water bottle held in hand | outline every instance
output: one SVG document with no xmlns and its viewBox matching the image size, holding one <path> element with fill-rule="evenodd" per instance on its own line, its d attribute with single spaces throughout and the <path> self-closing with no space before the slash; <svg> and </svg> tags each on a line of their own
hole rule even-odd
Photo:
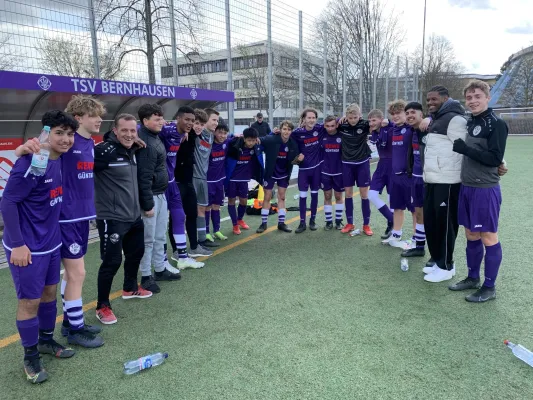
<svg viewBox="0 0 533 400">
<path fill-rule="evenodd" d="M 151 368 L 151 367 L 159 365 L 163 363 L 166 358 L 168 358 L 168 353 L 156 353 L 141 358 L 124 363 L 124 373 L 128 375 L 136 373 L 142 370 Z"/>
<path fill-rule="evenodd" d="M 529 365 L 533 367 L 533 353 L 521 345 L 519 344 L 515 344 L 505 339 L 504 343 L 506 346 L 510 348 L 515 356 Z"/>
<path fill-rule="evenodd" d="M 48 149 L 41 146 L 40 151 L 32 156 L 31 166 L 30 173 L 36 176 L 42 176 L 45 174 L 49 158 L 50 153 Z M 44 144 L 49 142 L 50 126 L 44 126 L 42 130 L 38 139 L 40 144 Z"/>
</svg>

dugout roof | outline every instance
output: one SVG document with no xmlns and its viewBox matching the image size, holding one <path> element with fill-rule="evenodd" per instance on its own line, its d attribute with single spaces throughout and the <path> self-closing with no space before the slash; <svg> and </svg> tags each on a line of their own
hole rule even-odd
<svg viewBox="0 0 533 400">
<path fill-rule="evenodd" d="M 167 120 L 172 119 L 180 106 L 187 105 L 196 108 L 214 107 L 217 103 L 234 101 L 234 93 L 230 92 L 161 85 L 152 85 L 143 83 L 111 81 L 86 78 L 80 78 L 8 71 L 0 71 L 0 138 L 10 138 L 25 139 L 36 136 L 40 133 L 41 127 L 40 120 L 44 112 L 51 109 L 64 109 L 73 94 L 77 93 L 94 95 L 104 101 L 108 112 L 104 119 L 112 121 L 119 113 L 129 113 L 137 116 L 137 110 L 143 103 L 157 103 L 161 105 L 164 111 L 164 115 Z M 111 129 L 111 122 L 103 122 L 101 132 L 103 133 Z"/>
</svg>

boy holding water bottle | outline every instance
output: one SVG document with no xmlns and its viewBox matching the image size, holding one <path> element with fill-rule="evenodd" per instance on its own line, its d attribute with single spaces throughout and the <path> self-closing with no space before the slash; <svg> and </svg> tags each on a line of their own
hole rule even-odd
<svg viewBox="0 0 533 400">
<path fill-rule="evenodd" d="M 3 195 L 0 207 L 5 224 L 3 242 L 18 299 L 16 323 L 24 350 L 24 369 L 27 379 L 32 383 L 44 382 L 48 376 L 40 357 L 42 353 L 51 354 L 58 358 L 71 358 L 75 353 L 72 349 L 64 347 L 53 339 L 57 311 L 56 290 L 60 277 L 60 270 L 62 239 L 59 221 L 63 199 L 62 170 L 60 157 L 74 145 L 74 134 L 78 126 L 77 121 L 62 111 L 56 110 L 45 113 L 42 119 L 42 125 L 50 128 L 49 134 L 44 133 L 41 139 L 44 148 L 49 151 L 49 158 L 44 175 L 38 176 L 32 173 L 32 155 L 25 155 L 17 160 L 12 170 Z"/>
</svg>

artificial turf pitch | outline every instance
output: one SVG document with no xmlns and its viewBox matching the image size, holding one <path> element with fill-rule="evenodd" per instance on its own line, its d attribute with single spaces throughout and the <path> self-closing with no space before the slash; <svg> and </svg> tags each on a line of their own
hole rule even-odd
<svg viewBox="0 0 533 400">
<path fill-rule="evenodd" d="M 484 304 L 467 304 L 462 293 L 448 291 L 446 283 L 430 284 L 423 281 L 421 269 L 426 259 L 411 259 L 409 272 L 401 272 L 399 250 L 381 245 L 379 237 L 385 226 L 383 219 L 373 207 L 372 216 L 375 237 L 350 237 L 337 231 L 307 231 L 300 235 L 272 231 L 261 235 L 254 234 L 261 217 L 246 217 L 252 229 L 239 237 L 230 234 L 230 223 L 223 223 L 223 229 L 230 238 L 223 246 L 234 246 L 208 259 L 204 270 L 186 270 L 180 282 L 162 282 L 162 292 L 146 300 L 116 300 L 112 302 L 119 323 L 103 328 L 104 346 L 93 350 L 80 349 L 73 359 L 59 360 L 43 355 L 50 379 L 42 385 L 31 385 L 23 378 L 21 343 L 3 339 L 16 334 L 15 319 L 16 298 L 8 269 L 0 269 L 0 399 L 10 399 L 201 399 L 533 399 L 533 369 L 515 358 L 503 344 L 505 338 L 533 349 L 531 314 L 533 278 L 529 270 L 532 209 L 533 138 L 509 138 L 506 156 L 510 171 L 502 180 L 503 196 L 500 231 L 504 257 L 497 283 L 497 300 Z M 163 365 L 133 376 L 122 375 L 122 362 L 159 351 L 171 354 Z M 98 244 L 92 244 L 86 259 L 88 273 L 83 300 L 89 305 L 96 297 L 96 274 L 99 263 Z M 456 246 L 457 281 L 466 275 L 463 228 Z M 94 306 L 86 312 L 87 323 L 96 324 Z M 361 223 L 360 201 L 355 198 L 355 222 Z M 293 188 L 287 195 L 289 205 L 296 205 Z M 113 291 L 120 290 L 121 270 L 115 280 Z M 407 234 L 412 233 L 408 217 L 405 224 Z M 269 223 L 274 228 L 277 216 L 270 216 Z M 289 212 L 287 219 L 298 217 L 298 212 Z M 324 217 L 322 211 L 317 218 L 322 226 Z"/>
</svg>

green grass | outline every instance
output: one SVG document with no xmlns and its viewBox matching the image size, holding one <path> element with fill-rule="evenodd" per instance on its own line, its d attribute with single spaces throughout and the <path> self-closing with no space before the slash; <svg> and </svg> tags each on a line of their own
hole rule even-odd
<svg viewBox="0 0 533 400">
<path fill-rule="evenodd" d="M 516 359 L 502 343 L 507 338 L 533 349 L 533 336 L 530 322 L 533 297 L 528 239 L 531 229 L 533 188 L 531 184 L 533 144 L 532 138 L 509 138 L 506 158 L 511 172 L 502 180 L 503 193 L 500 232 L 504 258 L 497 284 L 499 298 L 486 304 L 471 304 L 464 301 L 464 294 L 448 291 L 447 283 L 429 284 L 422 280 L 423 259 L 410 261 L 410 271 L 400 271 L 398 250 L 382 246 L 378 238 L 385 226 L 381 216 L 373 209 L 372 225 L 376 234 L 374 238 L 341 236 L 340 232 L 308 231 L 300 235 L 271 232 L 209 259 L 204 270 L 184 272 L 182 281 L 163 284 L 161 293 L 148 300 L 131 301 L 115 300 L 113 306 L 119 320 L 116 325 L 104 328 L 105 347 L 94 350 L 80 350 L 74 358 L 67 360 L 44 359 L 51 380 L 36 388 L 25 382 L 22 374 L 20 342 L 0 349 L 0 379 L 3 399 L 88 399 L 92 398 L 185 399 L 531 399 L 533 395 L 533 369 Z M 14 314 L 16 302 L 8 269 L 0 270 L 0 338 L 15 334 Z M 157 351 L 167 351 L 171 355 L 163 365 L 135 376 L 123 376 L 122 362 Z M 94 300 L 96 292 L 96 273 L 99 263 L 98 246 L 91 246 L 87 261 L 86 302 Z M 465 274 L 464 235 L 461 229 L 456 249 L 458 279 Z M 247 217 L 254 230 L 260 224 L 260 217 Z M 355 220 L 361 222 L 360 202 L 356 200 Z M 96 323 L 93 309 L 86 314 L 89 323 Z M 119 290 L 122 274 L 120 270 L 113 290 Z M 296 193 L 293 188 L 288 195 L 290 205 L 296 205 L 291 197 Z M 230 237 L 230 243 L 253 233 L 247 232 L 239 238 Z M 225 223 L 222 230 L 229 233 L 230 225 Z"/>
</svg>

